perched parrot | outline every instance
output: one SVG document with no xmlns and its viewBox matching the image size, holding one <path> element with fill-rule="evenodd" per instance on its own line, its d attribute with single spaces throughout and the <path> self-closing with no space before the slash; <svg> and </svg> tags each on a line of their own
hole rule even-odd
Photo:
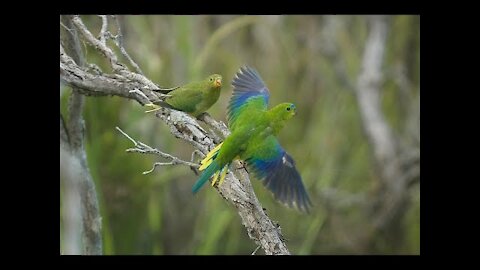
<svg viewBox="0 0 480 270">
<path fill-rule="evenodd" d="M 308 212 L 311 203 L 303 185 L 301 177 L 295 166 L 294 160 L 281 146 L 275 136 L 279 133 L 287 121 L 296 114 L 296 106 L 291 103 L 282 103 L 268 110 L 269 92 L 257 71 L 245 65 L 237 73 L 232 82 L 234 89 L 228 107 L 228 114 L 227 118 L 231 133 L 223 142 L 210 151 L 201 162 L 200 170 L 204 171 L 192 188 L 194 194 L 213 176 L 212 187 L 219 178 L 219 185 L 223 182 L 229 166 L 235 158 L 243 160 L 247 166 L 248 172 L 252 172 L 256 178 L 262 180 L 263 184 L 274 194 L 275 199 L 291 207 L 295 204 L 299 210 Z"/>
<path fill-rule="evenodd" d="M 162 107 L 183 111 L 195 117 L 198 116 L 210 108 L 219 98 L 222 84 L 222 76 L 214 73 L 202 81 L 190 83 L 180 87 L 169 89 L 164 89 L 156 90 L 163 93 L 166 97 L 162 100 L 153 101 L 153 103 L 145 104 L 145 106 L 153 107 L 154 109 L 145 112 L 151 112 L 159 110 Z"/>
</svg>

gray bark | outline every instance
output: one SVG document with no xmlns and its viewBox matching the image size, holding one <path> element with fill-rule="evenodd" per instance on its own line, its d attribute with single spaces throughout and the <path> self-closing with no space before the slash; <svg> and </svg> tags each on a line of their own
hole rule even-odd
<svg viewBox="0 0 480 270">
<path fill-rule="evenodd" d="M 77 196 L 79 196 L 81 209 L 75 213 L 80 213 L 82 220 L 82 247 L 81 254 L 94 255 L 102 254 L 101 222 L 94 182 L 88 168 L 84 146 L 84 121 L 82 115 L 84 97 L 80 91 L 73 85 L 71 85 L 73 91 L 71 95 L 68 108 L 69 114 L 69 118 L 65 128 L 63 117 L 61 117 L 61 169 L 69 188 L 65 201 L 71 206 L 66 209 L 72 210 L 72 204 L 77 201 Z M 65 47 L 64 51 L 62 45 L 60 50 L 71 55 L 70 59 L 83 67 L 85 62 L 76 31 L 73 25 L 71 16 L 61 16 L 61 22 L 68 29 L 64 29 L 61 41 Z M 79 252 L 76 249 L 72 252 Z M 74 232 L 66 230 L 70 233 Z"/>
</svg>

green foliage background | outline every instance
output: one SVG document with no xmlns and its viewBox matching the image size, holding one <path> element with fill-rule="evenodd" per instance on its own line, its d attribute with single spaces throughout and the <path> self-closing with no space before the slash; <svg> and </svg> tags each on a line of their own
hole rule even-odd
<svg viewBox="0 0 480 270">
<path fill-rule="evenodd" d="M 258 70 L 271 91 L 271 104 L 289 101 L 297 105 L 297 116 L 289 122 L 279 137 L 281 143 L 295 159 L 314 206 L 310 215 L 304 215 L 277 203 L 259 181 L 252 179 L 255 191 L 270 217 L 280 224 L 290 250 L 294 254 L 420 254 L 420 195 L 418 182 L 408 190 L 411 201 L 401 223 L 403 231 L 401 241 L 391 242 L 380 232 L 366 239 L 362 239 L 362 231 L 371 222 L 354 199 L 347 206 L 336 207 L 326 201 L 327 191 L 335 190 L 338 196 L 353 197 L 370 196 L 378 185 L 370 148 L 363 132 L 354 93 L 335 69 L 338 60 L 353 84 L 358 74 L 368 29 L 367 16 L 334 16 L 336 30 L 328 32 L 330 16 L 165 16 L 121 16 L 127 50 L 150 79 L 164 87 L 176 86 L 217 73 L 224 76 L 224 85 L 219 102 L 208 111 L 214 118 L 225 121 L 226 107 L 231 94 L 230 80 L 241 65 L 249 64 Z M 256 247 L 247 234 L 235 209 L 229 205 L 210 187 L 203 188 L 195 197 L 190 188 L 197 178 L 189 168 L 184 166 L 159 167 L 153 174 L 143 175 L 158 159 L 153 156 L 125 153 L 132 143 L 114 129 L 118 126 L 135 138 L 149 145 L 189 160 L 193 147 L 173 137 L 163 123 L 135 102 L 115 97 L 87 97 L 84 110 L 88 163 L 97 188 L 102 217 L 104 254 L 250 254 Z M 408 115 L 412 109 L 418 109 L 420 73 L 420 16 L 391 16 L 383 71 L 382 104 L 387 120 L 398 136 L 406 136 Z M 85 44 L 84 49 L 88 61 L 95 63 L 106 72 L 111 70 L 104 58 Z M 99 32 L 101 20 L 96 16 L 81 16 L 94 35 Z M 61 111 L 65 114 L 70 89 L 61 89 Z M 401 69 L 408 84 L 402 87 L 394 75 Z M 325 54 L 334 46 L 338 59 Z"/>
</svg>

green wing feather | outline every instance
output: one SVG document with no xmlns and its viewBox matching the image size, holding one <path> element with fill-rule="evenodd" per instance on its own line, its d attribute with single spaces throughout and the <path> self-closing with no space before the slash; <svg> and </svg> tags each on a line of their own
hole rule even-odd
<svg viewBox="0 0 480 270">
<path fill-rule="evenodd" d="M 229 126 L 232 131 L 235 129 L 237 120 L 240 117 L 248 117 L 248 115 L 254 114 L 256 110 L 266 111 L 268 106 L 269 98 L 269 91 L 265 84 L 256 70 L 247 66 L 243 66 L 236 74 L 232 81 L 233 93 L 228 106 L 228 120 Z"/>
<path fill-rule="evenodd" d="M 202 101 L 203 93 L 200 89 L 196 90 L 190 88 L 182 87 L 173 91 L 168 94 L 172 96 L 167 98 L 163 101 L 168 104 L 173 108 L 179 110 L 189 113 L 191 113 L 195 111 L 198 104 Z"/>
</svg>

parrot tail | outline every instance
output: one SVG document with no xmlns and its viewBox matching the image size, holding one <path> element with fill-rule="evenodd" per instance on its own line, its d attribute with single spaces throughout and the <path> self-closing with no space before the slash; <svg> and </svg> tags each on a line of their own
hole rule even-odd
<svg viewBox="0 0 480 270">
<path fill-rule="evenodd" d="M 180 88 L 180 86 L 176 86 L 176 87 L 169 88 L 165 88 L 153 89 L 152 91 L 164 93 L 168 93 L 179 88 Z"/>
<path fill-rule="evenodd" d="M 223 182 L 226 176 L 228 169 L 228 164 L 223 166 L 219 165 L 215 160 L 221 147 L 222 142 L 209 152 L 205 158 L 201 161 L 201 165 L 199 169 L 200 171 L 205 170 L 192 188 L 192 192 L 195 193 L 210 179 L 213 174 L 214 178 L 212 182 L 212 187 L 217 181 L 220 174 L 219 185 Z"/>
<path fill-rule="evenodd" d="M 176 109 L 169 104 L 161 100 L 157 100 L 153 102 L 155 103 L 148 103 L 143 106 L 154 108 L 146 111 L 144 112 L 147 113 L 154 112 L 159 110 L 163 107 L 176 110 Z M 162 106 L 159 106 L 160 105 Z"/>
</svg>

